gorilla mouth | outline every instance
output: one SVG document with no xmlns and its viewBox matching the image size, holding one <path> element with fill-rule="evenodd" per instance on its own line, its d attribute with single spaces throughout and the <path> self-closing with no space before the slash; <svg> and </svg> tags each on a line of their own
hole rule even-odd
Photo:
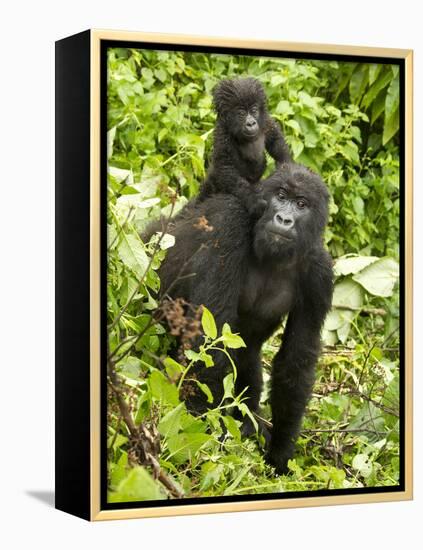
<svg viewBox="0 0 423 550">
<path fill-rule="evenodd" d="M 244 128 L 243 133 L 245 136 L 250 138 L 255 137 L 259 132 L 259 130 L 258 125 L 257 127 L 249 128 Z"/>
<path fill-rule="evenodd" d="M 278 241 L 281 241 L 290 242 L 294 240 L 292 236 L 291 237 L 281 233 L 277 231 L 271 230 L 269 228 L 268 232 L 271 234 L 272 238 Z"/>
</svg>

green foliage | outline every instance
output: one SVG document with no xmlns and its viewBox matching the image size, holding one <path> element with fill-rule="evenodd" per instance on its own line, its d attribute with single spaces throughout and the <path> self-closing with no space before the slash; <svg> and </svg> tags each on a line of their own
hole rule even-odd
<svg viewBox="0 0 423 550">
<path fill-rule="evenodd" d="M 334 271 L 338 278 L 334 288 L 332 310 L 326 318 L 323 337 L 324 341 L 329 344 L 335 344 L 338 340 L 343 343 L 347 341 L 353 322 L 362 311 L 367 309 L 366 304 L 372 301 L 372 296 L 383 298 L 392 298 L 399 276 L 399 264 L 393 259 L 388 257 L 380 258 L 369 256 L 348 255 L 338 259 L 335 263 Z M 373 309 L 373 313 L 387 315 L 389 311 Z M 394 323 L 397 319 L 397 314 L 390 315 L 389 320 Z"/>
<path fill-rule="evenodd" d="M 399 236 L 399 66 L 126 49 L 110 49 L 108 61 L 108 284 L 107 301 L 109 340 L 108 453 L 110 501 L 117 502 L 183 497 L 246 494 L 398 484 L 399 460 L 398 250 Z M 204 307 L 195 317 L 203 334 L 200 345 L 185 347 L 178 361 L 168 355 L 178 329 L 165 330 L 166 313 L 157 298 L 161 283 L 157 272 L 175 238 L 166 233 L 166 224 L 147 244 L 139 235 L 150 218 L 175 214 L 196 193 L 207 168 L 215 120 L 210 92 L 219 79 L 245 75 L 258 77 L 267 91 L 269 111 L 280 123 L 296 160 L 319 172 L 331 191 L 330 218 L 324 241 L 335 261 L 336 280 L 333 306 L 322 335 L 325 345 L 318 369 L 317 380 L 289 475 L 277 477 L 263 459 L 262 438 L 241 439 L 240 422 L 228 413 L 236 409 L 256 423 L 241 395 L 235 395 L 236 365 L 232 362 L 231 351 L 246 345 L 228 326 L 217 327 L 212 313 Z M 194 376 L 199 365 L 214 368 L 215 353 L 224 353 L 232 367 L 224 382 L 224 399 L 216 403 L 209 388 Z M 280 344 L 278 333 L 264 347 L 263 359 L 265 387 L 262 398 L 263 416 L 270 418 L 268 396 L 271 361 Z M 183 400 L 184 392 L 203 392 L 211 409 L 197 418 L 189 414 Z M 268 172 L 273 168 L 269 157 Z"/>
<path fill-rule="evenodd" d="M 181 197 L 190 198 L 197 193 L 199 183 L 204 175 L 212 142 L 212 134 L 215 118 L 211 102 L 211 89 L 222 78 L 247 75 L 258 77 L 267 91 L 269 111 L 281 124 L 295 158 L 321 174 L 329 186 L 333 197 L 330 226 L 325 239 L 334 258 L 349 253 L 397 256 L 399 223 L 399 158 L 397 137 L 399 121 L 399 66 L 248 57 L 118 49 L 109 52 L 109 157 L 111 166 L 130 170 L 143 187 L 153 179 L 158 186 L 170 186 Z M 170 201 L 167 197 L 160 196 L 163 205 Z"/>
</svg>

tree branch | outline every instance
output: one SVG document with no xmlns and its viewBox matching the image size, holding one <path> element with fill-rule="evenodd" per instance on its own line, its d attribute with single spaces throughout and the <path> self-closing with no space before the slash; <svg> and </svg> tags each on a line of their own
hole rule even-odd
<svg viewBox="0 0 423 550">
<path fill-rule="evenodd" d="M 364 313 L 370 315 L 378 315 L 385 316 L 387 313 L 385 309 L 381 308 L 374 308 L 360 307 L 333 304 L 332 307 L 338 309 L 346 310 L 348 311 L 359 312 Z"/>
</svg>

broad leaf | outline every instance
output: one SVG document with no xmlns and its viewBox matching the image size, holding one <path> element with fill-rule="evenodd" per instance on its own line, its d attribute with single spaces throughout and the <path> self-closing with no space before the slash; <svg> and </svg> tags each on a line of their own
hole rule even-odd
<svg viewBox="0 0 423 550">
<path fill-rule="evenodd" d="M 244 341 L 240 335 L 232 333 L 229 325 L 225 322 L 222 329 L 222 334 L 223 342 L 226 346 L 230 348 L 235 349 L 243 347 L 247 347 Z"/>
<path fill-rule="evenodd" d="M 147 470 L 144 467 L 138 466 L 131 470 L 127 477 L 120 483 L 116 492 L 109 494 L 108 498 L 109 502 L 125 502 L 166 499 L 166 496 L 159 483 L 155 481 Z"/>
<path fill-rule="evenodd" d="M 392 295 L 395 284 L 399 276 L 399 265 L 394 259 L 386 257 L 388 258 L 383 258 L 372 264 L 353 276 L 353 279 L 365 288 L 369 292 L 374 295 L 384 297 L 388 297 Z"/>
<path fill-rule="evenodd" d="M 158 400 L 164 404 L 174 405 L 175 406 L 179 404 L 179 399 L 178 390 L 176 386 L 168 381 L 162 372 L 156 370 L 152 372 L 149 378 L 149 384 L 151 393 L 154 398 Z"/>
<path fill-rule="evenodd" d="M 216 339 L 217 335 L 217 329 L 215 321 L 213 316 L 211 312 L 203 305 L 202 320 L 202 326 L 205 333 L 207 337 L 211 338 L 212 340 Z"/>
<path fill-rule="evenodd" d="M 180 420 L 181 422 L 181 417 L 184 413 L 186 411 L 184 403 L 180 403 L 177 407 L 168 412 L 161 420 L 158 425 L 158 429 L 161 435 L 165 438 L 177 434 L 181 427 Z"/>
<path fill-rule="evenodd" d="M 349 255 L 338 258 L 335 262 L 334 267 L 335 276 L 353 274 L 357 273 L 372 263 L 378 260 L 378 257 L 371 256 Z"/>
<path fill-rule="evenodd" d="M 169 452 L 171 453 L 172 458 L 175 463 L 180 464 L 192 459 L 205 443 L 206 443 L 211 439 L 211 435 L 200 433 L 180 433 L 169 438 L 167 443 L 168 443 Z"/>
<path fill-rule="evenodd" d="M 140 277 L 144 274 L 148 266 L 149 261 L 146 253 L 143 248 L 143 246 L 139 239 L 133 235 L 128 235 L 122 232 L 122 238 L 118 250 L 119 256 L 125 265 L 130 268 Z"/>
<path fill-rule="evenodd" d="M 342 306 L 357 308 L 361 306 L 363 302 L 363 293 L 360 285 L 353 281 L 354 280 L 346 279 L 335 285 L 333 297 L 333 306 L 342 308 Z"/>
</svg>

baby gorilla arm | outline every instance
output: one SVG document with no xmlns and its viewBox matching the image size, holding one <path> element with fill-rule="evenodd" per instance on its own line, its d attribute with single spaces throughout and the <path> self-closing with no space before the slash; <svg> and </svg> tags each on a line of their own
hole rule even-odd
<svg viewBox="0 0 423 550">
<path fill-rule="evenodd" d="M 269 115 L 266 122 L 265 139 L 265 145 L 268 152 L 275 161 L 277 166 L 279 166 L 284 163 L 292 162 L 292 159 L 289 150 L 278 123 Z"/>
</svg>

